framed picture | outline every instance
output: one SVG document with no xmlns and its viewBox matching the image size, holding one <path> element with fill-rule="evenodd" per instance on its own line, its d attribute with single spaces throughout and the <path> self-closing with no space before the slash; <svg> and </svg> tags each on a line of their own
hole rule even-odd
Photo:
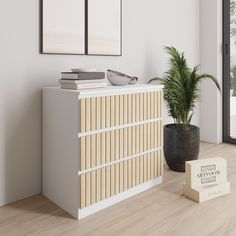
<svg viewBox="0 0 236 236">
<path fill-rule="evenodd" d="M 46 54 L 67 54 L 90 55 L 107 55 L 120 56 L 122 51 L 122 0 L 41 0 L 41 53 Z"/>
</svg>

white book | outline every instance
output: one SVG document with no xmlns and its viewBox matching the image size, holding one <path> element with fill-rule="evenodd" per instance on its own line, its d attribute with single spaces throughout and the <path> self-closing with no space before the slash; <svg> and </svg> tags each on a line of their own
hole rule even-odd
<svg viewBox="0 0 236 236">
<path fill-rule="evenodd" d="M 107 87 L 107 83 L 95 83 L 79 84 L 75 84 L 71 83 L 73 84 L 67 83 L 68 84 L 61 83 L 61 88 L 63 89 L 78 90 L 83 89 L 87 89 L 98 88 Z"/>
<path fill-rule="evenodd" d="M 95 84 L 99 83 L 103 83 L 106 82 L 106 79 L 92 80 L 93 79 L 89 80 L 70 80 L 58 79 L 58 82 L 61 84 L 82 84 L 97 83 Z"/>
</svg>

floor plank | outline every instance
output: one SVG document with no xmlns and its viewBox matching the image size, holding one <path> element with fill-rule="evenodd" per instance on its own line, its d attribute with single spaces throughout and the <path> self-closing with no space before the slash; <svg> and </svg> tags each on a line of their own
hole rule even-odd
<svg viewBox="0 0 236 236">
<path fill-rule="evenodd" d="M 163 236 L 203 236 L 207 235 L 211 236 L 236 235 L 236 146 L 227 144 L 215 145 L 207 143 L 202 143 L 200 157 L 207 158 L 218 156 L 226 158 L 228 162 L 229 181 L 231 182 L 231 194 L 200 204 L 191 201 L 185 198 L 182 193 L 182 187 L 184 174 L 170 171 L 165 166 L 164 183 L 159 186 L 134 197 L 80 221 L 74 219 L 43 196 L 39 195 L 0 208 L 0 235 L 19 236 L 27 235 L 40 236 L 51 236 L 66 235 L 70 236 L 91 235 L 102 236 L 110 235 L 114 236 L 119 235 L 135 236 L 142 235 L 148 236 L 154 235 Z"/>
</svg>

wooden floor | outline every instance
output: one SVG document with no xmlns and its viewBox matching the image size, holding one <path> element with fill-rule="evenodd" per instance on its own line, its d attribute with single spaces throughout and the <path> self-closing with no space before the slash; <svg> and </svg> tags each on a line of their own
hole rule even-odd
<svg viewBox="0 0 236 236">
<path fill-rule="evenodd" d="M 41 195 L 37 196 L 6 206 L 0 208 L 0 236 L 7 236 L 36 235 L 49 236 L 53 235 L 57 236 L 62 235 L 71 236 L 90 235 L 103 236 L 110 235 L 114 236 L 119 235 L 135 236 L 142 235 L 147 236 L 151 235 L 160 236 L 205 236 L 203 235 L 226 236 L 236 236 L 236 146 L 224 144 L 220 145 L 215 145 L 202 143 L 201 148 L 201 158 L 205 158 L 217 156 L 222 156 L 228 160 L 229 181 L 230 181 L 232 194 L 200 204 L 195 203 L 185 198 L 182 194 L 183 174 L 165 170 L 164 182 L 162 185 L 145 192 L 114 206 L 100 212 L 79 222 L 71 217 L 66 213 Z"/>
</svg>

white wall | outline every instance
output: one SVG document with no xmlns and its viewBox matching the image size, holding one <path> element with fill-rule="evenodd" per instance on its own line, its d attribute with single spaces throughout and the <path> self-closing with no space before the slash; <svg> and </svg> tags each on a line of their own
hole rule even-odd
<svg viewBox="0 0 236 236">
<path fill-rule="evenodd" d="M 41 88 L 50 85 L 56 85 L 57 80 L 60 76 L 60 71 L 76 67 L 90 67 L 102 70 L 109 68 L 120 70 L 139 77 L 143 81 L 157 75 L 161 75 L 166 68 L 167 61 L 163 49 L 164 45 L 172 45 L 185 52 L 191 65 L 199 63 L 199 23 L 198 0 L 123 0 L 123 53 L 122 57 L 51 55 L 39 55 L 39 1 L 34 0 L 9 0 L 1 3 L 0 12 L 0 27 L 1 31 L 0 44 L 0 146 L 0 205 L 8 203 L 41 192 L 41 114 Z M 193 121 L 198 125 L 198 112 Z"/>
<path fill-rule="evenodd" d="M 214 75 L 222 85 L 222 0 L 200 0 L 200 57 L 201 71 L 209 73 Z M 214 85 L 211 81 L 204 81 L 201 85 L 201 90 L 200 119 L 201 135 L 201 139 L 208 142 L 217 143 L 222 143 L 222 97 Z"/>
</svg>

